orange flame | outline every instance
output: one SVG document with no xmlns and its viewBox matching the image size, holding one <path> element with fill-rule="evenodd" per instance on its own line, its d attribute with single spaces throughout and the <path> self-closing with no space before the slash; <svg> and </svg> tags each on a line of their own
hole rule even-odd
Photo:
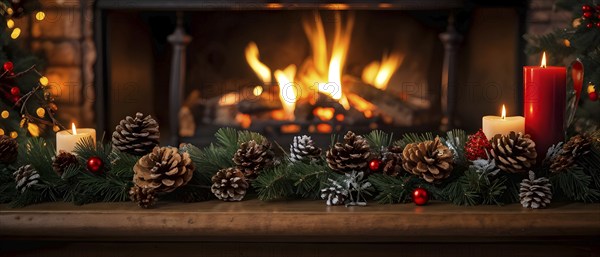
<svg viewBox="0 0 600 257">
<path fill-rule="evenodd" d="M 546 55 L 544 51 L 543 54 L 540 67 L 546 68 Z"/>
<path fill-rule="evenodd" d="M 259 51 L 257 46 L 255 42 L 250 42 L 245 50 L 245 56 L 248 63 L 253 70 L 260 79 L 265 83 L 269 83 L 271 80 L 271 72 L 269 68 L 259 60 Z"/>
<path fill-rule="evenodd" d="M 280 88 L 280 92 L 279 96 L 284 110 L 285 116 L 287 120 L 294 120 L 295 117 L 294 112 L 296 103 L 298 96 L 297 92 L 299 89 L 293 82 L 295 76 L 296 70 L 296 65 L 290 65 L 282 71 L 277 69 L 274 73 L 276 79 L 279 84 Z"/>
<path fill-rule="evenodd" d="M 379 89 L 384 90 L 386 89 L 391 78 L 394 73 L 403 61 L 404 57 L 399 53 L 395 52 L 389 55 L 384 54 L 382 58 L 381 62 L 375 61 L 372 62 L 365 67 L 362 74 L 362 80 L 367 83 Z"/>
<path fill-rule="evenodd" d="M 504 119 L 506 118 L 506 109 L 504 103 L 502 106 L 501 118 Z"/>
<path fill-rule="evenodd" d="M 77 132 L 76 127 L 74 123 L 72 123 L 72 133 L 73 135 L 77 135 Z"/>
</svg>

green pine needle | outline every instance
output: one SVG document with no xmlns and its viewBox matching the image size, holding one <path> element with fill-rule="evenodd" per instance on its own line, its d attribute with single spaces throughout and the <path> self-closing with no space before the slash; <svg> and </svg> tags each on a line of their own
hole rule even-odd
<svg viewBox="0 0 600 257">
<path fill-rule="evenodd" d="M 263 170 L 257 178 L 252 182 L 252 186 L 257 190 L 259 200 L 267 201 L 279 199 L 285 199 L 290 197 L 294 195 L 295 191 L 293 186 L 293 182 L 289 179 L 289 175 L 284 165 L 280 165 L 275 167 Z"/>
<path fill-rule="evenodd" d="M 388 134 L 380 130 L 375 130 L 364 136 L 368 142 L 369 142 L 370 146 L 374 151 L 379 152 L 383 149 L 389 147 L 392 143 L 393 134 Z"/>
</svg>

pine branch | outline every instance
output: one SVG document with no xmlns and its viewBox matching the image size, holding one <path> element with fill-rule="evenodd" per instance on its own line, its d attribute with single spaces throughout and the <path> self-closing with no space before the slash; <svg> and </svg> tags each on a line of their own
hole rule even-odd
<svg viewBox="0 0 600 257">
<path fill-rule="evenodd" d="M 321 162 L 317 163 L 306 163 L 298 162 L 296 163 L 290 163 L 288 169 L 289 179 L 293 181 L 293 185 L 296 187 L 295 194 L 303 198 L 319 199 L 320 190 L 326 186 L 329 178 L 334 178 L 338 175 L 330 171 L 330 170 L 326 165 Z"/>
<path fill-rule="evenodd" d="M 264 144 L 264 143 L 268 142 L 268 139 L 262 135 L 258 133 L 250 131 L 245 130 L 243 131 L 239 131 L 238 134 L 238 141 L 236 147 L 237 150 L 237 146 L 245 142 L 247 142 L 253 140 L 260 144 Z"/>
<path fill-rule="evenodd" d="M 550 180 L 553 186 L 553 194 L 557 196 L 562 196 L 574 201 L 593 202 L 600 200 L 600 192 L 598 189 L 590 188 L 592 181 L 592 177 L 588 175 L 584 172 L 582 167 L 576 166 L 575 167 L 569 168 L 565 171 L 561 172 L 550 177 Z"/>
<path fill-rule="evenodd" d="M 419 186 L 420 180 L 414 176 L 406 175 L 399 177 L 394 177 L 381 174 L 374 174 L 376 175 L 371 175 L 368 179 L 375 188 L 378 193 L 374 199 L 382 204 L 405 203 L 411 201 L 411 192 Z"/>
<path fill-rule="evenodd" d="M 446 138 L 442 139 L 443 143 L 451 149 L 454 155 L 454 161 L 456 165 L 460 165 L 465 167 L 468 165 L 468 161 L 465 155 L 465 146 L 468 140 L 468 136 L 464 130 L 455 129 L 447 132 Z"/>
<path fill-rule="evenodd" d="M 371 149 L 373 149 L 378 153 L 380 153 L 382 149 L 389 147 L 392 143 L 393 134 L 388 134 L 380 130 L 375 130 L 364 136 L 366 137 L 364 138 L 369 142 Z"/>
<path fill-rule="evenodd" d="M 220 147 L 222 147 L 228 150 L 228 152 L 235 152 L 236 149 L 237 151 L 239 141 L 238 130 L 231 128 L 220 128 L 215 134 L 215 136 Z"/>
<path fill-rule="evenodd" d="M 435 139 L 435 138 L 431 132 L 429 132 L 422 134 L 412 133 L 408 133 L 403 135 L 403 138 L 395 142 L 394 144 L 403 148 L 407 145 L 411 143 L 418 143 L 426 141 L 431 141 Z"/>
<path fill-rule="evenodd" d="M 252 182 L 252 186 L 257 190 L 259 200 L 268 201 L 278 199 L 283 199 L 288 198 L 294 195 L 295 191 L 293 186 L 293 182 L 289 179 L 289 175 L 284 165 L 280 165 L 275 167 L 263 170 L 257 178 Z"/>
</svg>

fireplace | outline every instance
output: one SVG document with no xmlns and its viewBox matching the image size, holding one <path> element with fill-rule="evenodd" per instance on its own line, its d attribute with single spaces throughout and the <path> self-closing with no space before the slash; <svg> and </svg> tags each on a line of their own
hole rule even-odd
<svg viewBox="0 0 600 257">
<path fill-rule="evenodd" d="M 517 83 L 520 72 L 504 68 L 501 74 L 495 74 L 494 67 L 518 67 L 523 58 L 517 49 L 522 21 L 519 4 L 505 4 L 473 7 L 473 3 L 458 1 L 394 1 L 383 3 L 363 1 L 328 4 L 306 1 L 284 2 L 236 1 L 201 3 L 178 1 L 163 3 L 149 1 L 124 3 L 110 0 L 98 0 L 96 8 L 96 25 L 99 56 L 107 56 L 97 63 L 98 127 L 109 131 L 124 116 L 140 111 L 156 116 L 170 136 L 163 138 L 173 145 L 180 142 L 207 143 L 217 129 L 226 126 L 248 129 L 263 133 L 285 145 L 297 134 L 310 134 L 326 145 L 332 133 L 342 133 L 349 129 L 359 133 L 377 129 L 396 133 L 437 129 L 445 130 L 459 124 L 463 127 L 475 127 L 471 113 L 479 113 L 468 106 L 467 115 L 456 115 L 470 98 L 487 97 L 484 101 L 515 102 L 520 98 Z M 503 52 L 505 56 L 495 61 L 488 70 L 472 61 L 493 54 L 477 40 L 477 22 L 488 22 L 486 12 L 512 25 L 506 33 L 506 24 L 491 22 L 508 36 L 501 43 L 493 42 L 495 52 Z M 478 76 L 474 82 L 471 74 Z"/>
</svg>

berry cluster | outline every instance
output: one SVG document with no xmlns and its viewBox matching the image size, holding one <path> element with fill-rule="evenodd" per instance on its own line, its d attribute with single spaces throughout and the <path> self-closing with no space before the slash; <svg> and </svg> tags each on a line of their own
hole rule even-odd
<svg viewBox="0 0 600 257">
<path fill-rule="evenodd" d="M 600 28 L 600 5 L 595 6 L 587 5 L 587 4 L 582 6 L 582 19 L 587 22 L 585 22 L 585 26 L 589 29 L 595 27 Z"/>
</svg>

